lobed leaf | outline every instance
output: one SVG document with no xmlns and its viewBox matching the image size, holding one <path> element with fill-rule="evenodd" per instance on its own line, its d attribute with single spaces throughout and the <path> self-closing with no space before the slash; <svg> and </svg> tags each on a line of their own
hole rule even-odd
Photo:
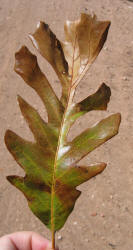
<svg viewBox="0 0 133 250">
<path fill-rule="evenodd" d="M 65 25 L 65 33 L 66 39 L 63 43 L 58 40 L 47 24 L 40 22 L 34 34 L 30 36 L 34 45 L 42 55 L 52 66 L 61 82 L 62 88 L 62 96 L 60 101 L 50 85 L 46 77 L 39 68 L 36 57 L 24 45 L 16 55 L 15 70 L 24 80 L 28 85 L 34 89 L 41 98 L 46 108 L 48 115 L 48 122 L 44 122 L 36 110 L 21 97 L 17 96 L 21 111 L 31 130 L 34 136 L 34 142 L 27 141 L 11 131 L 7 131 L 5 137 L 5 142 L 8 149 L 20 166 L 25 170 L 25 177 L 13 176 L 7 176 L 8 180 L 16 187 L 23 192 L 28 201 L 29 206 L 33 213 L 51 230 L 53 234 L 63 226 L 67 218 L 73 209 L 76 201 L 81 193 L 76 187 L 96 175 L 102 172 L 106 168 L 106 163 L 98 163 L 87 166 L 77 166 L 77 163 L 86 155 L 118 133 L 120 122 L 120 114 L 114 114 L 102 120 L 92 127 L 84 131 L 70 142 L 67 137 L 69 130 L 76 120 L 87 112 L 97 110 L 106 110 L 111 94 L 110 89 L 104 82 L 96 92 L 78 103 L 73 102 L 75 91 L 78 84 L 92 63 L 98 55 L 103 46 L 106 39 L 110 23 L 109 21 L 98 21 L 95 15 L 82 14 L 80 20 L 72 22 L 67 21 Z M 54 248 L 54 236 L 53 238 L 53 250 Z"/>
</svg>

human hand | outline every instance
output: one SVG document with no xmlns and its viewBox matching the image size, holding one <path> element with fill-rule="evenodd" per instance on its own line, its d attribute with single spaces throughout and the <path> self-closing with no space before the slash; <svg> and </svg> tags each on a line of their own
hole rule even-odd
<svg viewBox="0 0 133 250">
<path fill-rule="evenodd" d="M 51 244 L 49 241 L 38 234 L 34 232 L 30 232 L 24 231 L 22 232 L 16 232 L 11 234 L 5 235 L 4 236 L 0 238 L 0 250 L 51 250 Z"/>
</svg>

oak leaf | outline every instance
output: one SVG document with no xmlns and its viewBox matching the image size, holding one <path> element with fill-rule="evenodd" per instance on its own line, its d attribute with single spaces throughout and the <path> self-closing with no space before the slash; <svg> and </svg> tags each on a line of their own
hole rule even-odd
<svg viewBox="0 0 133 250">
<path fill-rule="evenodd" d="M 40 22 L 34 34 L 29 36 L 34 45 L 41 54 L 51 65 L 55 71 L 62 85 L 62 95 L 61 100 L 57 97 L 44 73 L 39 68 L 36 57 L 24 45 L 16 54 L 15 71 L 23 78 L 25 82 L 37 92 L 44 104 L 46 108 L 48 116 L 48 122 L 45 122 L 34 108 L 19 96 L 18 99 L 21 111 L 29 126 L 35 138 L 34 142 L 27 141 L 15 133 L 8 130 L 5 136 L 5 140 L 7 147 L 17 162 L 24 170 L 26 174 L 25 177 L 15 176 L 7 176 L 8 180 L 16 187 L 23 192 L 28 201 L 28 205 L 32 211 L 53 233 L 53 250 L 54 248 L 54 233 L 61 228 L 72 211 L 76 201 L 81 193 L 76 187 L 96 175 L 102 172 L 106 168 L 106 163 L 98 163 L 87 166 L 80 166 L 76 164 L 86 155 L 118 133 L 120 121 L 120 113 L 114 114 L 102 120 L 92 127 L 87 129 L 77 136 L 72 141 L 68 141 L 68 133 L 70 128 L 76 120 L 87 112 L 95 110 L 106 110 L 111 94 L 110 89 L 104 82 L 95 93 L 87 97 L 79 103 L 74 103 L 73 99 L 76 88 L 78 84 L 100 52 L 105 42 L 110 24 L 110 21 L 98 21 L 95 15 L 93 16 L 85 14 L 81 14 L 81 18 L 73 22 L 67 21 L 65 25 L 65 42 L 60 42 L 47 24 Z"/>
</svg>

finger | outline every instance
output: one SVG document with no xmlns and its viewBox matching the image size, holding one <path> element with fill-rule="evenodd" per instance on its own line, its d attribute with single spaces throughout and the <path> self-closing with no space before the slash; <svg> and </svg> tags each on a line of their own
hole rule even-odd
<svg viewBox="0 0 133 250">
<path fill-rule="evenodd" d="M 49 250 L 51 246 L 51 244 L 48 240 L 44 238 L 40 235 L 36 233 L 32 232 L 28 232 L 24 231 L 25 232 L 17 232 L 6 236 L 8 237 L 8 238 L 16 248 L 12 250 Z"/>
<path fill-rule="evenodd" d="M 16 250 L 16 248 L 9 238 L 6 236 L 4 236 L 0 238 L 0 249 L 3 250 Z"/>
</svg>

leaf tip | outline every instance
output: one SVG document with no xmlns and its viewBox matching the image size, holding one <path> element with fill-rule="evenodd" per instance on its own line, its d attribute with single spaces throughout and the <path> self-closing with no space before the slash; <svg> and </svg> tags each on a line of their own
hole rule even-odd
<svg viewBox="0 0 133 250">
<path fill-rule="evenodd" d="M 98 91 L 99 91 L 99 95 L 103 95 L 104 97 L 104 102 L 102 106 L 101 105 L 101 110 L 107 110 L 108 103 L 110 102 L 111 92 L 111 90 L 109 86 L 104 83 L 102 83 Z"/>
<path fill-rule="evenodd" d="M 47 28 L 47 30 L 49 26 L 42 21 L 39 21 L 37 24 L 37 26 L 35 32 L 33 34 L 29 33 L 28 36 L 32 43 L 35 48 L 40 51 L 38 44 L 36 40 L 36 35 L 39 36 L 37 35 L 39 31 L 39 34 L 41 32 L 45 29 Z"/>
<path fill-rule="evenodd" d="M 12 132 L 11 130 L 6 130 L 4 138 L 5 143 L 8 148 L 8 141 L 10 140 Z"/>
<path fill-rule="evenodd" d="M 96 174 L 99 174 L 104 171 L 104 170 L 107 166 L 107 163 L 101 162 L 102 163 L 97 163 L 95 166 L 94 170 L 96 171 Z M 95 164 L 92 164 L 92 169 L 94 165 Z M 95 176 L 95 175 L 94 174 L 94 176 Z"/>
<path fill-rule="evenodd" d="M 116 123 L 118 127 L 119 128 L 121 121 L 121 114 L 120 113 L 116 113 Z"/>
<path fill-rule="evenodd" d="M 28 48 L 24 45 L 22 46 L 21 47 L 16 53 L 15 51 L 15 57 L 16 61 L 21 60 L 19 59 L 23 58 L 24 55 L 28 53 L 29 53 L 29 52 Z"/>
<path fill-rule="evenodd" d="M 16 176 L 6 176 L 6 178 L 12 185 L 14 182 L 14 177 Z"/>
<path fill-rule="evenodd" d="M 101 170 L 102 171 L 107 167 L 107 163 L 101 162 L 99 166 L 99 167 Z"/>
<path fill-rule="evenodd" d="M 107 117 L 107 119 L 109 123 L 109 127 L 111 128 L 110 133 L 110 138 L 113 136 L 117 135 L 119 131 L 119 127 L 121 122 L 121 114 L 120 113 L 116 113 L 112 115 L 109 117 L 109 121 Z"/>
<path fill-rule="evenodd" d="M 14 68 L 15 72 L 25 79 L 32 75 L 32 72 L 34 72 L 34 70 L 37 64 L 37 57 L 31 53 L 27 47 L 26 46 L 22 46 L 19 51 L 18 50 L 15 54 L 15 64 Z"/>
<path fill-rule="evenodd" d="M 10 183 L 18 188 L 20 188 L 21 185 L 24 180 L 24 177 L 16 176 L 18 175 L 12 175 L 10 176 L 6 176 L 6 178 Z"/>
<path fill-rule="evenodd" d="M 19 95 L 17 95 L 17 99 L 20 109 L 21 109 L 26 106 L 26 101 Z"/>
</svg>

